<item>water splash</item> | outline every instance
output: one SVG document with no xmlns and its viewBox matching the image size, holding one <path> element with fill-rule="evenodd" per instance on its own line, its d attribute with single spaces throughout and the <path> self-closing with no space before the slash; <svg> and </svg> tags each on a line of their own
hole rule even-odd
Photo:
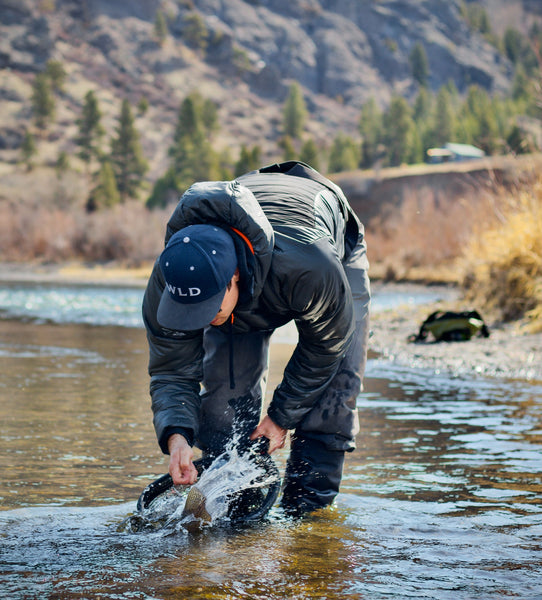
<svg viewBox="0 0 542 600">
<path fill-rule="evenodd" d="M 277 471 L 269 456 L 266 463 L 253 447 L 247 451 L 238 451 L 234 439 L 227 450 L 216 458 L 207 469 L 203 471 L 197 483 L 192 486 L 173 486 L 153 499 L 150 503 L 136 514 L 129 517 L 121 526 L 121 530 L 133 532 L 161 530 L 165 535 L 186 530 L 194 532 L 206 527 L 230 523 L 251 515 L 261 516 L 258 509 L 275 500 L 280 482 Z"/>
</svg>

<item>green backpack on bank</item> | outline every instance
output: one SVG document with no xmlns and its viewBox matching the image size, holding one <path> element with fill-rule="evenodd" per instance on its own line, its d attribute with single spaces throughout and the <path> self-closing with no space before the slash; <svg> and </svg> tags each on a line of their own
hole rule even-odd
<svg viewBox="0 0 542 600">
<path fill-rule="evenodd" d="M 409 336 L 408 341 L 413 342 L 421 342 L 426 341 L 430 333 L 436 341 L 466 341 L 475 336 L 489 337 L 490 333 L 488 328 L 478 311 L 474 310 L 457 312 L 449 311 L 437 311 L 429 315 L 425 321 L 423 322 L 417 335 L 413 334 Z"/>
</svg>

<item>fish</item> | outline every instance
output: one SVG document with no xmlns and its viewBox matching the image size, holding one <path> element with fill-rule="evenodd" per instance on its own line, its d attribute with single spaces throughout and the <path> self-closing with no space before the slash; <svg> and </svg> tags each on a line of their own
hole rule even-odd
<svg viewBox="0 0 542 600">
<path fill-rule="evenodd" d="M 207 502 L 207 496 L 196 486 L 192 486 L 187 495 L 184 507 L 181 516 L 181 523 L 183 527 L 189 531 L 194 533 L 200 530 L 204 527 L 212 524 L 212 518 L 208 511 L 206 506 Z"/>
</svg>

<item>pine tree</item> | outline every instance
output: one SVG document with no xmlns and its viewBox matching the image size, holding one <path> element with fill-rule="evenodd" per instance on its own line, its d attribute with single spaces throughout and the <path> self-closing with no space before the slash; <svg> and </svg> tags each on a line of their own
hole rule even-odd
<svg viewBox="0 0 542 600">
<path fill-rule="evenodd" d="M 412 117 L 414 121 L 422 147 L 426 149 L 434 145 L 432 140 L 434 117 L 434 95 L 431 94 L 427 87 L 420 87 L 419 92 L 414 103 L 412 110 Z"/>
<path fill-rule="evenodd" d="M 102 126 L 100 125 L 101 113 L 99 109 L 97 99 L 93 91 L 89 91 L 85 96 L 81 117 L 76 121 L 79 128 L 79 133 L 76 139 L 76 143 L 80 146 L 79 156 L 87 165 L 91 162 L 92 158 L 99 156 L 99 142 L 104 132 Z"/>
<path fill-rule="evenodd" d="M 202 17 L 196 12 L 190 12 L 184 19 L 183 36 L 187 43 L 189 45 L 204 52 L 207 46 L 207 40 L 209 33 Z"/>
<path fill-rule="evenodd" d="M 45 73 L 49 78 L 51 82 L 52 91 L 59 92 L 63 91 L 64 84 L 67 74 L 61 62 L 57 60 L 49 60 L 46 65 Z"/>
<path fill-rule="evenodd" d="M 182 102 L 174 135 L 174 140 L 169 152 L 179 188 L 184 188 L 199 180 L 216 179 L 218 158 L 210 143 L 203 120 L 202 111 L 202 100 L 200 94 L 191 94 Z"/>
<path fill-rule="evenodd" d="M 359 151 L 354 141 L 344 133 L 340 132 L 336 136 L 333 141 L 329 157 L 328 172 L 335 173 L 342 171 L 347 171 L 356 169 L 358 167 L 359 159 Z"/>
<path fill-rule="evenodd" d="M 243 144 L 241 147 L 240 155 L 239 159 L 235 165 L 234 174 L 237 177 L 251 171 L 258 169 L 260 166 L 261 154 L 261 150 L 259 146 L 254 146 L 251 151 Z"/>
<path fill-rule="evenodd" d="M 54 116 L 55 108 L 55 104 L 51 86 L 50 78 L 43 72 L 37 74 L 34 81 L 32 95 L 32 106 L 35 123 L 39 129 L 45 129 Z"/>
<path fill-rule="evenodd" d="M 296 151 L 292 140 L 290 136 L 286 135 L 279 140 L 278 144 L 282 151 L 282 160 L 285 161 L 296 160 Z"/>
<path fill-rule="evenodd" d="M 213 102 L 205 99 L 195 91 L 185 98 L 180 106 L 172 144 L 168 151 L 171 163 L 165 175 L 156 182 L 150 197 L 147 201 L 147 206 L 152 208 L 166 205 L 172 197 L 176 197 L 189 186 L 196 181 L 221 179 L 226 172 L 222 159 L 214 149 L 211 143 L 211 134 L 218 129 L 217 107 Z"/>
<path fill-rule="evenodd" d="M 34 136 L 30 131 L 26 130 L 21 147 L 21 151 L 22 159 L 26 166 L 28 171 L 32 170 L 33 166 L 33 158 L 37 153 L 37 148 Z"/>
<path fill-rule="evenodd" d="M 431 142 L 431 146 L 441 146 L 448 142 L 453 141 L 455 128 L 455 114 L 450 95 L 444 87 L 439 90 L 436 99 L 434 114 L 434 125 L 432 133 Z"/>
<path fill-rule="evenodd" d="M 492 154 L 495 150 L 497 146 L 498 130 L 498 125 L 496 120 L 494 107 L 487 92 L 478 86 L 473 85 L 469 87 L 467 94 L 461 113 L 461 117 L 464 121 L 463 125 L 467 128 L 465 132 L 469 139 L 467 141 L 476 145 L 482 149 L 488 154 Z"/>
<path fill-rule="evenodd" d="M 307 116 L 307 111 L 300 85 L 295 82 L 290 86 L 288 97 L 284 105 L 283 112 L 283 124 L 284 134 L 294 139 L 300 138 L 304 127 Z"/>
<path fill-rule="evenodd" d="M 55 168 L 57 179 L 61 179 L 64 174 L 68 171 L 69 167 L 69 160 L 67 152 L 61 151 L 58 155 L 55 165 Z"/>
<path fill-rule="evenodd" d="M 112 140 L 110 157 L 118 188 L 122 201 L 129 197 L 135 197 L 138 189 L 141 185 L 143 178 L 148 166 L 143 156 L 138 133 L 135 127 L 131 109 L 128 101 L 123 99 L 118 125 L 116 129 L 117 137 Z"/>
<path fill-rule="evenodd" d="M 390 166 L 398 166 L 407 161 L 411 150 L 412 137 L 415 126 L 411 114 L 411 110 L 407 102 L 403 97 L 396 96 L 391 99 L 390 105 L 385 113 L 383 118 L 384 136 L 385 145 L 387 149 L 387 159 Z"/>
<path fill-rule="evenodd" d="M 429 75 L 429 66 L 426 52 L 424 46 L 418 41 L 414 46 L 409 57 L 412 74 L 415 81 L 417 81 L 420 86 L 426 86 Z"/>
<path fill-rule="evenodd" d="M 146 114 L 149 108 L 149 102 L 146 97 L 142 97 L 139 101 L 137 105 L 137 110 L 139 115 L 143 115 Z"/>
<path fill-rule="evenodd" d="M 174 145 L 178 145 L 184 138 L 195 138 L 202 132 L 203 124 L 202 124 L 199 98 L 199 94 L 193 93 L 186 97 L 181 104 L 178 115 L 174 136 Z"/>
<path fill-rule="evenodd" d="M 371 168 L 378 158 L 378 149 L 381 142 L 382 134 L 382 115 L 377 106 L 375 99 L 372 98 L 362 106 L 359 123 L 359 130 L 362 138 L 361 149 L 361 166 L 364 168 Z"/>
<path fill-rule="evenodd" d="M 112 165 L 108 160 L 103 162 L 98 175 L 98 182 L 87 202 L 87 209 L 89 212 L 103 208 L 109 208 L 114 206 L 119 203 L 121 199 L 117 185 Z"/>
<path fill-rule="evenodd" d="M 307 164 L 316 170 L 320 170 L 320 164 L 319 153 L 318 148 L 313 138 L 309 138 L 304 142 L 300 151 L 299 160 Z"/>
<path fill-rule="evenodd" d="M 155 16 L 153 33 L 159 45 L 163 45 L 167 38 L 169 32 L 167 22 L 163 12 L 161 10 L 157 10 Z"/>
<path fill-rule="evenodd" d="M 219 130 L 218 114 L 217 107 L 216 103 L 209 99 L 201 99 L 201 119 L 202 123 L 205 128 L 207 134 L 210 135 L 214 133 Z"/>
</svg>

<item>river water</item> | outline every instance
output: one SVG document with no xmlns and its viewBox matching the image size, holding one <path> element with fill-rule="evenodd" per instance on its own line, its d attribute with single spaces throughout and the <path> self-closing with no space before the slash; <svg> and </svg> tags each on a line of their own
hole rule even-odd
<svg viewBox="0 0 542 600">
<path fill-rule="evenodd" d="M 0 597 L 10 599 L 291 599 L 346 599 L 423 598 L 456 600 L 542 597 L 542 383 L 461 378 L 403 368 L 370 355 L 364 391 L 358 400 L 361 423 L 357 451 L 348 455 L 341 490 L 334 507 L 299 522 L 287 520 L 274 508 L 267 522 L 246 528 L 210 528 L 200 534 L 152 532 L 128 533 L 122 524 L 134 512 L 137 499 L 143 488 L 168 468 L 157 446 L 151 422 L 145 336 L 140 317 L 141 289 L 2 285 L 0 293 Z M 403 302 L 432 301 L 442 291 L 375 288 L 374 310 L 383 310 Z M 276 384 L 292 343 L 292 331 L 283 330 L 272 345 L 270 389 Z M 287 454 L 283 449 L 276 457 L 282 471 Z"/>
</svg>

